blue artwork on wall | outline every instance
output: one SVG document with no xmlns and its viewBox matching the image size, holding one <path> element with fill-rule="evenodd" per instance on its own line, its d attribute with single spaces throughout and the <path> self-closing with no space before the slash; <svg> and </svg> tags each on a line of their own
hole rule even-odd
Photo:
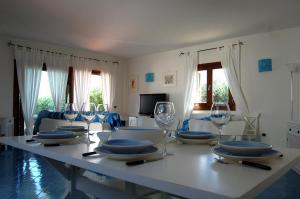
<svg viewBox="0 0 300 199">
<path fill-rule="evenodd" d="M 264 59 L 262 59 L 258 61 L 258 68 L 259 72 L 265 72 L 272 71 L 272 59 L 268 58 Z"/>
<path fill-rule="evenodd" d="M 154 73 L 146 73 L 145 76 L 145 82 L 154 82 Z"/>
</svg>

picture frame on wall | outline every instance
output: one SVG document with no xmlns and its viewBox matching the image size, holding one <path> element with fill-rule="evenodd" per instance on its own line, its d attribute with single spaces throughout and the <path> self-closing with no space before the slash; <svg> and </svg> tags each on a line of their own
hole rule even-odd
<svg viewBox="0 0 300 199">
<path fill-rule="evenodd" d="M 147 83 L 154 82 L 154 73 L 149 73 L 151 72 L 145 74 L 145 82 Z"/>
<path fill-rule="evenodd" d="M 138 76 L 136 75 L 130 75 L 129 80 L 129 89 L 131 93 L 137 93 L 138 91 Z"/>
<path fill-rule="evenodd" d="M 177 79 L 176 75 L 176 71 L 170 71 L 172 72 L 167 72 L 163 73 L 163 85 L 166 87 L 172 87 L 176 86 Z"/>
</svg>

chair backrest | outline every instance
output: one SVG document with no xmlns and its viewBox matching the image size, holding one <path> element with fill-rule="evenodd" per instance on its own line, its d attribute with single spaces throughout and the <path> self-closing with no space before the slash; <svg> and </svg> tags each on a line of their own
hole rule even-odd
<svg viewBox="0 0 300 199">
<path fill-rule="evenodd" d="M 255 114 L 243 114 L 243 119 L 244 119 L 246 123 L 245 134 L 251 136 L 258 136 L 260 129 L 259 131 L 260 125 L 260 118 L 261 114 L 259 113 Z"/>
<path fill-rule="evenodd" d="M 195 119 L 190 119 L 189 122 L 189 130 L 192 131 L 200 131 L 211 132 L 217 134 L 218 134 L 218 130 L 210 121 Z"/>
<path fill-rule="evenodd" d="M 219 133 L 218 129 L 213 125 L 211 121 L 202 120 L 196 119 L 190 119 L 189 124 L 189 130 L 194 131 L 202 131 L 211 132 L 217 134 Z M 246 122 L 242 120 L 238 120 L 240 121 L 231 121 L 225 126 L 224 127 L 222 131 L 222 135 L 243 136 L 245 130 Z"/>
<path fill-rule="evenodd" d="M 245 131 L 246 123 L 246 122 L 242 120 L 240 121 L 231 121 L 226 125 L 223 127 L 222 131 L 222 135 L 239 136 L 243 136 Z"/>
</svg>

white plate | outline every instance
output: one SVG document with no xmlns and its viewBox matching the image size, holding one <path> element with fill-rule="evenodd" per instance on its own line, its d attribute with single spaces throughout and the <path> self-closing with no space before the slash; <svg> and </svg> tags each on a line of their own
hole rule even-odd
<svg viewBox="0 0 300 199">
<path fill-rule="evenodd" d="M 235 160 L 241 160 L 258 161 L 266 161 L 271 159 L 278 158 L 282 153 L 278 151 L 274 150 L 273 149 L 263 154 L 257 156 L 251 155 L 247 156 L 233 155 L 228 151 L 225 149 L 219 146 L 212 148 L 212 152 L 219 156 L 230 159 Z"/>
<path fill-rule="evenodd" d="M 41 138 L 38 136 L 34 136 L 31 138 L 43 144 L 64 144 L 69 143 L 77 139 L 78 137 L 78 136 L 71 138 L 55 139 L 47 139 Z"/>
<path fill-rule="evenodd" d="M 152 142 L 148 140 L 144 140 L 128 139 L 112 139 L 107 141 L 102 144 L 103 148 L 104 148 L 114 153 L 122 154 L 127 153 L 125 154 L 132 153 L 138 153 L 145 150 L 147 147 L 152 146 L 153 146 L 153 142 Z"/>
<path fill-rule="evenodd" d="M 148 147 L 151 149 L 143 153 L 133 154 L 119 154 L 113 153 L 107 150 L 101 146 L 100 146 L 94 149 L 98 154 L 106 156 L 108 158 L 116 160 L 121 160 L 125 161 L 132 160 L 144 159 L 156 154 L 157 154 L 158 149 L 156 147 L 152 146 Z"/>
<path fill-rule="evenodd" d="M 271 150 L 273 146 L 265 143 L 252 141 L 243 141 L 245 140 L 238 141 L 232 140 L 230 141 L 223 141 L 219 142 L 219 146 L 220 146 L 225 149 L 229 152 L 235 155 L 243 155 L 247 156 L 252 155 L 259 155 L 267 152 Z"/>
<path fill-rule="evenodd" d="M 206 139 L 187 139 L 180 137 L 178 137 L 175 139 L 185 144 L 210 144 L 212 142 L 217 140 L 217 137 Z"/>
</svg>

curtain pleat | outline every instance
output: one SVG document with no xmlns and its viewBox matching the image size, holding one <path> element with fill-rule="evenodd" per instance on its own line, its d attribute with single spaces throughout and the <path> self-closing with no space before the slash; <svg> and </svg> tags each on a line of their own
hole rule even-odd
<svg viewBox="0 0 300 199">
<path fill-rule="evenodd" d="M 237 107 L 237 111 L 243 114 L 245 114 L 249 113 L 249 111 L 248 104 L 243 92 L 240 81 L 240 46 L 238 45 L 232 46 L 234 45 L 225 45 L 224 48 L 219 48 L 219 51 L 221 55 L 221 62 L 227 82 L 233 98 Z"/>
<path fill-rule="evenodd" d="M 52 98 L 55 106 L 55 110 L 59 112 L 63 107 L 65 100 L 66 89 L 68 76 L 68 69 L 70 62 L 70 56 L 59 54 L 52 53 L 48 53 L 46 59 L 46 63 L 49 82 L 51 93 Z"/>
<path fill-rule="evenodd" d="M 24 47 L 20 48 L 16 47 L 15 50 L 15 57 L 17 65 L 17 73 L 20 92 L 22 107 L 23 112 L 24 116 L 24 120 L 26 128 L 25 129 L 25 135 L 29 135 L 33 133 L 34 113 L 38 97 L 40 85 L 42 70 L 44 59 L 44 53 L 37 49 L 27 49 Z"/>
</svg>

